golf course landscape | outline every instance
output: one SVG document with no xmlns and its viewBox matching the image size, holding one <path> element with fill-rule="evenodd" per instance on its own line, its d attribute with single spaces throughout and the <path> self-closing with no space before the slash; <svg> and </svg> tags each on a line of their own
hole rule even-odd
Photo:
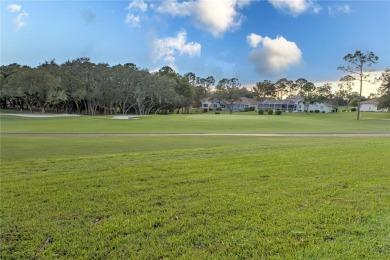
<svg viewBox="0 0 390 260">
<path fill-rule="evenodd" d="M 390 113 L 362 113 L 361 120 L 356 120 L 356 113 L 284 113 L 280 116 L 272 115 L 259 115 L 254 112 L 228 114 L 222 113 L 150 115 L 116 121 L 110 116 L 90 116 L 39 118 L 14 116 L 3 112 L 0 116 L 1 125 L 0 226 L 0 259 L 390 259 Z M 260 134 L 281 134 L 281 136 L 260 136 Z"/>
</svg>

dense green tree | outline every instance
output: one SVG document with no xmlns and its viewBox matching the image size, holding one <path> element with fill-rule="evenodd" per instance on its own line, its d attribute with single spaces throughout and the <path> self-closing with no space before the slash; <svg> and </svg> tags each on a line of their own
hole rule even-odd
<svg viewBox="0 0 390 260">
<path fill-rule="evenodd" d="M 334 94 L 333 96 L 332 90 L 331 92 L 332 87 L 330 83 L 325 83 L 324 85 L 320 86 L 315 89 L 315 92 L 317 96 L 317 100 L 320 102 L 330 102 L 333 98 Z"/>
<path fill-rule="evenodd" d="M 252 92 L 254 97 L 260 100 L 263 100 L 267 98 L 275 98 L 276 96 L 276 91 L 275 84 L 268 80 L 265 80 L 261 82 L 257 82 L 255 86 L 252 88 Z"/>
</svg>

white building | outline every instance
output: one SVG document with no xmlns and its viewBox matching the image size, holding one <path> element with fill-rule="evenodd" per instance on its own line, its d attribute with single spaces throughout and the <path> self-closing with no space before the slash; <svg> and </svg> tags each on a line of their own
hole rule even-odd
<svg viewBox="0 0 390 260">
<path fill-rule="evenodd" d="M 257 100 L 245 97 L 241 97 L 240 100 L 236 101 L 232 104 L 232 110 L 235 111 L 244 111 L 249 108 L 252 107 L 256 108 L 256 104 L 259 102 Z M 210 109 L 217 110 L 215 109 L 220 109 L 224 111 L 228 110 L 228 105 L 227 103 L 223 101 L 219 102 L 207 99 L 202 101 L 202 108 Z"/>
<path fill-rule="evenodd" d="M 377 99 L 370 99 L 372 100 L 362 101 L 360 104 L 360 111 L 365 112 L 381 112 L 386 111 L 388 110 L 382 109 L 378 109 L 378 103 L 379 103 Z"/>
<path fill-rule="evenodd" d="M 285 111 L 298 112 L 318 112 L 325 113 L 336 112 L 336 108 L 332 105 L 326 103 L 314 102 L 308 105 L 308 106 L 304 104 L 304 97 L 295 96 L 294 97 L 288 98 L 284 100 L 266 100 L 257 104 L 257 109 L 268 110 L 268 109 Z"/>
</svg>

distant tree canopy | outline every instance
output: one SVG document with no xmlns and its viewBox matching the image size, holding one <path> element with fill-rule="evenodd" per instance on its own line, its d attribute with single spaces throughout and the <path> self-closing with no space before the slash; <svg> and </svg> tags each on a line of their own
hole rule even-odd
<svg viewBox="0 0 390 260">
<path fill-rule="evenodd" d="M 354 77 L 347 75 L 340 80 L 340 90 L 333 93 L 329 83 L 317 87 L 311 82 L 301 77 L 295 81 L 284 78 L 280 79 L 275 82 L 268 80 L 258 81 L 252 89 L 243 87 L 237 78 L 223 78 L 217 82 L 213 76 L 202 78 L 191 72 L 180 75 L 169 66 L 165 66 L 153 73 L 146 69 L 141 69 L 133 63 L 120 64 L 112 66 L 104 63 L 94 64 L 89 58 L 82 57 L 59 64 L 54 60 L 48 61 L 34 68 L 21 65 L 15 63 L 0 67 L 0 107 L 44 112 L 48 110 L 55 112 L 94 114 L 142 114 L 175 112 L 189 113 L 191 107 L 201 107 L 202 101 L 206 99 L 211 99 L 224 105 L 232 114 L 233 104 L 243 97 L 254 98 L 258 100 L 271 99 L 281 99 L 299 95 L 303 97 L 306 105 L 315 102 L 326 102 L 338 105 L 348 105 L 353 97 L 359 97 L 359 93 L 352 91 Z M 382 96 L 380 106 L 387 107 L 390 99 L 389 82 L 389 69 L 381 77 L 383 83 L 378 93 Z"/>
<path fill-rule="evenodd" d="M 151 73 L 147 70 L 138 68 L 134 63 L 111 66 L 103 63 L 97 64 L 91 62 L 89 58 L 83 57 L 68 61 L 59 65 L 53 60 L 42 64 L 35 68 L 13 64 L 0 67 L 1 108 L 9 106 L 21 109 L 28 109 L 33 112 L 33 108 L 38 108 L 44 113 L 48 107 L 54 110 L 60 110 L 70 113 L 79 113 L 83 111 L 88 114 L 105 113 L 113 114 L 118 113 L 131 113 L 142 114 L 157 113 L 163 110 L 170 110 L 184 108 L 184 112 L 188 113 L 190 108 L 195 102 L 199 103 L 199 99 L 206 97 L 210 87 L 215 82 L 211 76 L 205 79 L 193 76 L 196 80 L 196 84 L 189 77 L 181 76 L 168 66 L 163 67 L 156 73 Z"/>
</svg>

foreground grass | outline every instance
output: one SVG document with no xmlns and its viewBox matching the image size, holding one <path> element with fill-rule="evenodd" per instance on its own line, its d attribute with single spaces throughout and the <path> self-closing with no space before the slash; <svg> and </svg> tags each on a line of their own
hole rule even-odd
<svg viewBox="0 0 390 260">
<path fill-rule="evenodd" d="M 195 259 L 216 258 L 276 258 L 289 259 L 293 258 L 384 259 L 390 257 L 389 229 L 390 171 L 390 138 L 270 138 L 238 137 L 131 137 L 77 138 L 23 137 L 3 136 L 1 140 L 2 164 L 0 201 L 1 259 L 47 258 L 112 258 L 191 258 Z M 28 152 L 18 153 L 26 146 Z"/>
<path fill-rule="evenodd" d="M 266 115 L 260 116 L 253 113 L 219 114 L 221 115 L 211 114 L 175 115 L 159 116 L 149 116 L 141 117 L 137 120 L 112 120 L 110 116 L 102 117 L 83 116 L 75 118 L 24 118 L 12 116 L 1 115 L 1 132 L 4 133 L 390 133 L 390 113 L 368 113 L 362 113 L 362 120 L 357 121 L 355 113 L 308 114 L 302 113 L 285 113 L 281 116 L 270 116 Z"/>
</svg>

